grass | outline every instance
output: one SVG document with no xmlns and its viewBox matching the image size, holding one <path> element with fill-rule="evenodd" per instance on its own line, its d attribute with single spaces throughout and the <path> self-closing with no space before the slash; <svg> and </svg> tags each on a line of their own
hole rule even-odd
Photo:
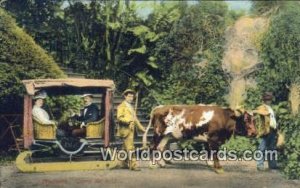
<svg viewBox="0 0 300 188">
<path fill-rule="evenodd" d="M 12 164 L 15 161 L 17 154 L 16 152 L 12 152 L 0 151 L 0 166 L 4 166 Z"/>
</svg>

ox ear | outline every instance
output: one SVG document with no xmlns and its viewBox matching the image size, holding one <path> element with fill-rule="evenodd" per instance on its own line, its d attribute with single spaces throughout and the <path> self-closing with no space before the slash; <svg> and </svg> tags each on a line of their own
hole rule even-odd
<svg viewBox="0 0 300 188">
<path fill-rule="evenodd" d="M 235 110 L 234 109 L 234 113 L 233 113 L 235 117 L 239 117 L 241 114 L 239 111 Z"/>
<path fill-rule="evenodd" d="M 231 108 L 225 108 L 225 109 L 227 116 L 235 120 L 239 117 L 235 110 Z"/>
</svg>

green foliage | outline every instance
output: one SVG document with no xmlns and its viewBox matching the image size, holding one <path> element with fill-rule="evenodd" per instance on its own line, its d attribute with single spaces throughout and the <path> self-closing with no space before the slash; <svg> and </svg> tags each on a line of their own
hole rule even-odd
<svg viewBox="0 0 300 188">
<path fill-rule="evenodd" d="M 224 98 L 224 94 L 227 93 L 228 89 L 228 85 L 229 83 L 227 82 L 228 78 L 225 74 L 220 66 L 220 64 L 211 62 L 207 67 L 203 68 L 201 72 L 201 76 L 198 78 L 199 82 L 199 86 L 198 84 L 197 86 L 199 89 L 196 101 L 196 103 L 201 103 L 210 104 L 214 103 L 222 106 L 226 106 L 226 102 Z M 219 53 L 222 51 L 218 52 Z"/>
<path fill-rule="evenodd" d="M 24 79 L 43 78 L 53 78 L 64 77 L 63 73 L 55 63 L 52 57 L 47 54 L 46 51 L 36 44 L 32 38 L 16 25 L 15 21 L 7 12 L 0 8 L 0 81 L 0 86 L 1 90 L 0 95 L 0 106 L 1 104 L 0 112 L 9 113 L 19 113 L 22 109 L 22 102 L 21 97 L 24 93 L 24 89 L 20 81 Z"/>
<path fill-rule="evenodd" d="M 13 153 L 9 152 L 0 151 L 0 166 L 10 165 L 14 164 L 16 156 L 17 156 L 17 153 Z"/>
<path fill-rule="evenodd" d="M 282 100 L 286 100 L 288 96 L 288 92 L 285 86 L 288 86 L 295 81 L 299 79 L 300 71 L 299 63 L 300 35 L 300 4 L 287 4 L 284 9 L 277 15 L 273 17 L 271 23 L 270 28 L 262 42 L 262 58 L 264 63 L 264 67 L 259 76 L 259 85 L 265 87 L 266 90 L 274 91 L 278 97 Z"/>
<path fill-rule="evenodd" d="M 128 55 L 132 55 L 130 54 L 135 53 L 145 54 L 146 50 L 146 46 L 144 45 L 138 48 L 132 49 L 131 48 L 128 52 Z"/>
<path fill-rule="evenodd" d="M 300 70 L 299 64 L 300 34 L 300 5 L 295 2 L 283 2 L 274 2 L 267 5 L 262 2 L 260 3 L 256 2 L 256 4 L 260 6 L 258 10 L 264 10 L 260 13 L 266 12 L 272 13 L 270 19 L 271 21 L 270 26 L 263 39 L 261 45 L 261 57 L 263 61 L 263 68 L 255 75 L 258 83 L 258 87 L 257 92 L 272 91 L 276 95 L 275 103 L 278 103 L 274 107 L 280 131 L 282 131 L 285 135 L 285 147 L 282 154 L 280 156 L 280 161 L 283 165 L 283 171 L 286 176 L 291 179 L 299 179 L 300 175 L 300 168 L 299 163 L 300 159 L 299 148 L 300 144 L 299 140 L 300 128 L 300 116 L 293 116 L 288 101 L 289 90 L 287 89 L 292 83 L 298 83 Z M 248 100 L 248 104 L 255 103 L 255 97 Z"/>
<path fill-rule="evenodd" d="M 238 158 L 239 157 L 243 157 L 243 152 L 247 150 L 255 151 L 257 148 L 257 144 L 258 144 L 256 139 L 250 139 L 245 137 L 237 136 L 232 136 L 227 142 L 220 147 L 220 150 L 223 150 L 227 152 L 232 151 L 236 152 Z M 179 144 L 180 148 L 185 148 L 189 150 L 196 150 L 200 151 L 204 149 L 206 149 L 204 144 L 202 143 L 197 142 L 193 140 L 181 140 L 181 141 L 177 143 Z"/>
<path fill-rule="evenodd" d="M 119 0 L 101 2 L 93 1 L 86 3 L 75 1 L 68 1 L 68 6 L 62 7 L 62 1 L 50 2 L 43 2 L 44 7 L 38 10 L 38 17 L 34 11 L 43 4 L 39 2 L 26 0 L 27 4 L 22 10 L 19 3 L 5 2 L 6 8 L 15 14 L 18 22 L 24 26 L 44 48 L 50 51 L 61 65 L 70 67 L 93 78 L 109 78 L 115 80 L 120 91 L 130 86 L 140 91 L 140 96 L 153 105 L 160 103 L 196 103 L 200 102 L 207 103 L 223 103 L 222 95 L 226 90 L 227 85 L 225 76 L 221 67 L 222 48 L 224 40 L 223 35 L 229 21 L 237 18 L 239 14 L 229 13 L 225 2 L 206 2 L 190 5 L 184 2 L 150 3 L 154 11 L 144 20 L 137 16 L 138 5 L 134 2 L 127 3 Z M 170 96 L 164 97 L 164 93 L 170 93 Z M 178 74 L 178 70 L 183 70 L 183 66 L 185 70 Z M 155 103 L 152 98 L 157 98 Z M 26 21 L 21 19 L 26 17 Z"/>
<path fill-rule="evenodd" d="M 199 91 L 201 88 L 200 87 L 196 87 L 199 83 L 199 81 L 198 70 L 196 66 L 194 69 L 186 69 L 177 73 L 171 73 L 171 75 L 164 81 L 157 84 L 155 89 L 151 90 L 151 95 L 154 96 L 157 101 L 161 104 L 194 104 L 196 101 Z"/>
<path fill-rule="evenodd" d="M 54 117 L 53 118 L 59 122 L 59 124 L 67 121 L 69 116 L 70 116 L 72 111 L 75 113 L 79 113 L 80 108 L 83 106 L 83 102 L 80 96 L 74 96 L 70 95 L 72 96 L 55 96 L 47 98 L 46 99 L 46 103 L 49 109 Z"/>
<path fill-rule="evenodd" d="M 246 94 L 247 92 L 247 96 L 245 100 L 245 109 L 254 109 L 258 107 L 262 102 L 261 96 L 263 92 L 258 89 L 260 88 L 249 88 L 248 90 L 247 88 Z"/>
<path fill-rule="evenodd" d="M 290 179 L 300 179 L 300 168 L 299 164 L 300 158 L 300 145 L 299 129 L 298 127 L 298 132 L 295 132 L 290 135 L 291 136 L 288 140 L 286 144 L 286 150 L 284 153 L 286 157 L 286 159 L 284 163 L 285 164 L 284 171 L 285 175 Z M 298 126 L 299 128 L 299 123 Z"/>
<path fill-rule="evenodd" d="M 260 14 L 267 15 L 271 15 L 277 13 L 278 9 L 284 4 L 284 1 L 272 0 L 267 0 L 263 1 L 252 1 L 252 5 L 251 10 L 254 14 L 262 15 Z"/>
<path fill-rule="evenodd" d="M 224 104 L 223 95 L 226 91 L 228 84 L 226 81 L 226 76 L 221 67 L 221 61 L 223 50 L 222 46 L 224 41 L 224 33 L 226 26 L 227 7 L 225 3 L 219 2 L 203 2 L 203 3 L 187 6 L 180 4 L 181 15 L 177 21 L 173 24 L 168 35 L 157 41 L 156 45 L 151 56 L 154 57 L 158 68 L 154 73 L 157 82 L 152 85 L 146 93 L 150 93 L 142 101 L 143 105 L 149 109 L 158 104 L 184 104 L 207 103 L 213 103 Z M 158 16 L 151 15 L 153 18 Z"/>
<path fill-rule="evenodd" d="M 299 164 L 300 158 L 300 139 L 299 135 L 300 131 L 300 117 L 299 115 L 295 117 L 291 114 L 289 104 L 286 102 L 282 102 L 277 105 L 273 107 L 274 110 L 276 114 L 279 127 L 279 129 L 285 136 L 285 146 L 282 154 L 279 159 L 282 164 L 284 174 L 290 179 L 299 179 L 300 177 L 300 168 Z"/>
<path fill-rule="evenodd" d="M 234 10 L 230 10 L 228 13 L 228 16 L 226 18 L 227 25 L 233 25 L 235 22 L 237 20 L 241 17 L 245 15 L 245 11 L 243 10 L 238 11 Z"/>
<path fill-rule="evenodd" d="M 227 91 L 229 78 L 223 71 L 221 65 L 224 42 L 224 33 L 228 25 L 232 25 L 239 17 L 243 16 L 244 12 L 229 11 L 225 2 L 203 1 L 190 5 L 186 2 L 145 2 L 137 4 L 133 1 L 114 0 L 110 1 L 100 1 L 92 0 L 87 3 L 75 0 L 63 1 L 14 0 L 2 2 L 6 9 L 12 13 L 20 26 L 31 35 L 38 44 L 42 46 L 45 50 L 36 45 L 33 39 L 16 26 L 15 21 L 0 8 L 0 103 L 2 107 L 0 111 L 14 109 L 14 114 L 22 103 L 21 96 L 24 92 L 21 82 L 22 79 L 39 78 L 52 78 L 63 77 L 63 73 L 58 68 L 51 57 L 47 55 L 46 50 L 51 54 L 60 65 L 70 67 L 81 73 L 85 73 L 92 78 L 109 78 L 115 80 L 119 91 L 129 87 L 139 90 L 143 105 L 150 111 L 152 107 L 158 104 L 177 104 L 214 103 L 225 105 L 223 97 Z M 261 94 L 265 91 L 273 91 L 277 105 L 274 106 L 281 130 L 286 134 L 286 148 L 280 160 L 285 164 L 284 171 L 289 178 L 299 178 L 299 130 L 299 117 L 295 117 L 290 114 L 287 100 L 289 92 L 287 88 L 293 83 L 297 83 L 300 79 L 299 57 L 300 41 L 300 12 L 299 3 L 280 1 L 265 2 L 255 1 L 253 5 L 253 13 L 260 15 L 269 15 L 271 21 L 269 29 L 264 35 L 258 35 L 255 39 L 256 46 L 260 47 L 260 54 L 263 61 L 263 67 L 255 75 L 257 82 L 257 88 L 248 89 L 245 104 L 246 109 L 255 109 L 261 102 Z M 78 108 L 80 103 L 78 97 L 62 98 L 58 98 L 47 101 L 57 118 L 64 118 L 70 108 Z M 241 137 L 232 138 L 224 147 L 241 151 L 254 148 L 255 142 Z M 137 11 L 144 3 L 151 6 L 152 12 L 146 19 L 138 16 Z M 198 147 L 192 141 L 181 144 L 188 147 Z M 262 38 L 261 44 L 256 42 Z"/>
<path fill-rule="evenodd" d="M 226 149 L 227 152 L 231 150 L 236 152 L 237 153 L 237 157 L 243 157 L 243 152 L 247 150 L 255 151 L 257 149 L 256 144 L 257 146 L 257 141 L 254 139 L 250 139 L 245 137 L 237 136 L 232 136 L 229 141 L 228 141 L 220 147 L 223 149 L 227 148 Z"/>
</svg>

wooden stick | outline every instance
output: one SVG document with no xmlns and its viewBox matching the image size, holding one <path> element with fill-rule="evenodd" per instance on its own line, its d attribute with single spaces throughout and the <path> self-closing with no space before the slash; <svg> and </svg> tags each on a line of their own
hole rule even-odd
<svg viewBox="0 0 300 188">
<path fill-rule="evenodd" d="M 137 91 L 136 95 L 135 108 L 134 106 L 135 110 L 134 108 L 135 114 L 137 113 L 138 101 L 139 93 Z"/>
</svg>

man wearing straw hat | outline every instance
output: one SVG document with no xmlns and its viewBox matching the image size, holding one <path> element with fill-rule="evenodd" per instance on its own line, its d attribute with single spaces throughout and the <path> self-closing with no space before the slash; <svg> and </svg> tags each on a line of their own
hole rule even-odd
<svg viewBox="0 0 300 188">
<path fill-rule="evenodd" d="M 258 134 L 260 137 L 260 141 L 258 149 L 263 155 L 266 150 L 270 150 L 275 151 L 276 147 L 277 135 L 277 123 L 275 118 L 275 114 L 273 110 L 270 105 L 271 105 L 273 97 L 273 94 L 270 92 L 265 92 L 262 97 L 263 103 L 263 104 L 258 107 L 257 108 L 257 109 L 252 112 L 258 114 L 259 114 L 262 119 L 261 124 L 262 124 Z M 278 169 L 276 159 L 273 158 L 276 156 L 267 156 L 268 161 L 269 169 Z M 261 171 L 265 170 L 264 165 L 264 159 L 266 159 L 262 157 L 261 159 L 257 160 L 257 171 Z"/>
<path fill-rule="evenodd" d="M 135 93 L 134 91 L 130 89 L 126 89 L 123 93 L 125 100 L 118 106 L 117 111 L 117 120 L 119 124 L 119 133 L 120 137 L 124 139 L 123 147 L 127 152 L 129 156 L 128 157 L 127 161 L 128 162 L 124 161 L 125 165 L 127 165 L 130 170 L 136 170 L 134 171 L 140 170 L 137 165 L 137 164 L 134 153 L 135 149 L 134 144 L 134 133 L 135 127 L 139 129 L 140 131 L 145 132 L 145 129 L 137 118 L 135 110 L 133 106 L 132 105 L 132 101 L 133 103 Z"/>
</svg>

